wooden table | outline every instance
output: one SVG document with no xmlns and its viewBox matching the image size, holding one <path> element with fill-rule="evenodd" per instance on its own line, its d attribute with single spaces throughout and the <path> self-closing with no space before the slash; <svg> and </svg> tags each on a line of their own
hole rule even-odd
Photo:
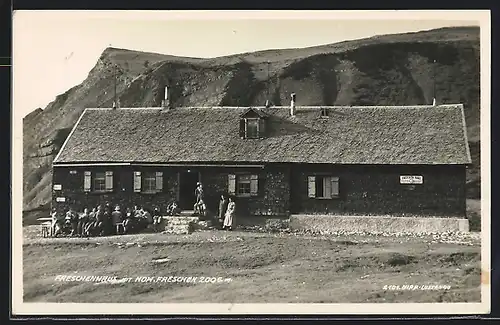
<svg viewBox="0 0 500 325">
<path fill-rule="evenodd" d="M 47 237 L 51 237 L 53 236 L 52 229 L 52 218 L 50 217 L 46 217 L 48 218 L 38 218 L 37 221 L 41 222 L 41 229 L 42 237 L 46 238 Z"/>
</svg>

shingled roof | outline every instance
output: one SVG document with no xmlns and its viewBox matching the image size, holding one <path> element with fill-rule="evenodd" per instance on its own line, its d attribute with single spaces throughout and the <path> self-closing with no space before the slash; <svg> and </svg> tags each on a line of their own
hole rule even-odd
<svg viewBox="0 0 500 325">
<path fill-rule="evenodd" d="M 329 107 L 329 118 L 320 118 L 321 107 L 296 107 L 296 116 L 289 116 L 289 107 L 258 108 L 266 115 L 266 136 L 262 139 L 241 139 L 239 135 L 239 118 L 249 107 L 204 107 L 177 108 L 166 111 L 156 108 L 128 109 L 86 109 L 82 115 L 54 161 L 55 165 L 62 163 L 92 163 L 115 162 L 146 163 L 186 163 L 190 162 L 221 163 L 279 163 L 391 164 L 467 164 L 471 162 L 466 133 L 463 105 L 422 106 Z"/>
</svg>

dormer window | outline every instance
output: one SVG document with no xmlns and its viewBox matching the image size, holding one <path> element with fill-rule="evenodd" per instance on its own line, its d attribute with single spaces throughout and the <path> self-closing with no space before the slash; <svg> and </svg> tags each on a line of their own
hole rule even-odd
<svg viewBox="0 0 500 325">
<path fill-rule="evenodd" d="M 259 118 L 249 118 L 247 119 L 246 120 L 246 124 L 245 137 L 248 138 L 259 138 Z"/>
<path fill-rule="evenodd" d="M 258 139 L 264 137 L 265 127 L 265 115 L 261 112 L 251 108 L 241 115 L 240 122 L 240 137 L 244 139 Z"/>
</svg>

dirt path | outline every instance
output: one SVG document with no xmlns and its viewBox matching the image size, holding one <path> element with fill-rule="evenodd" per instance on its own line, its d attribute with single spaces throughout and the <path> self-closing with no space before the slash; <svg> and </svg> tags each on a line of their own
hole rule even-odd
<svg viewBox="0 0 500 325">
<path fill-rule="evenodd" d="M 272 234 L 266 233 L 206 231 L 185 235 L 149 234 L 92 238 L 66 238 L 46 239 L 37 237 L 37 229 L 25 229 L 24 254 L 24 301 L 51 302 L 277 302 L 405 302 L 480 301 L 480 246 L 473 235 L 452 238 L 462 243 L 452 243 L 429 236 L 425 237 L 341 236 L 317 236 L 283 233 Z M 101 283 L 91 280 L 67 281 L 57 275 L 76 276 L 114 276 L 119 281 Z M 410 286 L 441 285 L 431 290 L 408 290 Z M 196 278 L 196 282 L 186 282 L 188 277 Z M 391 290 L 393 285 L 401 290 Z"/>
<path fill-rule="evenodd" d="M 28 226 L 23 229 L 23 245 L 40 244 L 49 245 L 63 243 L 108 243 L 115 244 L 133 242 L 133 243 L 156 244 L 175 242 L 196 242 L 237 241 L 243 238 L 294 238 L 299 237 L 305 239 L 343 241 L 359 243 L 431 243 L 445 243 L 472 246 L 480 246 L 481 238 L 480 233 L 457 234 L 455 233 L 428 235 L 396 235 L 392 234 L 382 235 L 377 235 L 349 233 L 322 235 L 303 233 L 279 232 L 272 233 L 268 232 L 244 231 L 197 231 L 191 234 L 185 235 L 174 235 L 158 233 L 149 233 L 128 235 L 97 237 L 84 238 L 72 237 L 48 238 L 42 238 L 39 226 Z"/>
</svg>

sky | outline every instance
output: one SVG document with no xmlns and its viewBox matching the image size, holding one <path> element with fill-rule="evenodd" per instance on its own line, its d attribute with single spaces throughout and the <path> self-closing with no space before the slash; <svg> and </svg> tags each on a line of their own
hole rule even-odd
<svg viewBox="0 0 500 325">
<path fill-rule="evenodd" d="M 13 110 L 20 110 L 23 117 L 36 108 L 44 108 L 60 94 L 84 80 L 105 48 L 111 47 L 181 56 L 207 58 L 268 49 L 308 47 L 385 34 L 412 32 L 450 26 L 462 26 L 479 25 L 474 15 L 457 12 L 444 14 L 439 12 L 428 13 L 376 12 L 313 12 L 294 11 L 272 12 L 200 12 L 154 11 L 146 12 L 128 11 L 106 12 L 80 11 L 15 11 L 13 18 Z"/>
</svg>

